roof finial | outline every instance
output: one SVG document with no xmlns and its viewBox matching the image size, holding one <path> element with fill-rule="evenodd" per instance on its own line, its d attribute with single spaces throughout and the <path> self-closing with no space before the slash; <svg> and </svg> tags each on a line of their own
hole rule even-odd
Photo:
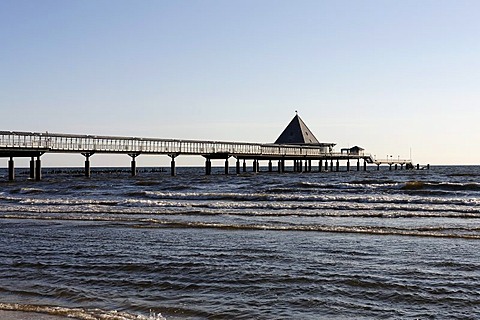
<svg viewBox="0 0 480 320">
<path fill-rule="evenodd" d="M 296 115 L 298 115 L 298 111 L 296 109 L 295 111 Z"/>
</svg>

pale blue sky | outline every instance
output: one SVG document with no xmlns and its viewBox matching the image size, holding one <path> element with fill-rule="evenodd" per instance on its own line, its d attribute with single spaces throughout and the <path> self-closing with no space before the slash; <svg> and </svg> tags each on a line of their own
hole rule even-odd
<svg viewBox="0 0 480 320">
<path fill-rule="evenodd" d="M 480 158 L 480 22 L 480 1 L 443 0 L 323 1 L 288 1 L 268 0 L 220 1 L 30 0 L 0 0 L 0 130 L 36 131 L 256 142 L 273 142 L 297 111 L 321 142 L 337 142 L 338 149 L 358 144 L 381 159 L 389 155 L 408 159 L 411 148 L 414 162 L 438 164 L 480 164 Z M 48 165 L 83 165 L 83 156 L 44 156 Z M 129 165 L 129 158 L 94 155 L 92 165 Z M 139 165 L 168 164 L 169 157 L 138 157 Z M 179 164 L 203 164 L 203 158 L 180 158 Z"/>
</svg>

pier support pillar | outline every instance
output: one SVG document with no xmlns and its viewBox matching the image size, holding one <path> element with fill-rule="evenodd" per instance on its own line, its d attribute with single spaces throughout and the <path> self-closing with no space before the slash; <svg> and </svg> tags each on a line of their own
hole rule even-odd
<svg viewBox="0 0 480 320">
<path fill-rule="evenodd" d="M 323 164 L 322 160 L 319 160 L 318 167 L 318 171 L 321 172 L 322 172 Z"/>
<path fill-rule="evenodd" d="M 377 164 L 377 171 L 379 171 L 380 165 L 381 164 Z"/>
<path fill-rule="evenodd" d="M 175 161 L 176 155 L 169 155 L 171 158 L 171 176 L 176 176 L 176 165 Z"/>
<path fill-rule="evenodd" d="M 282 167 L 281 169 L 282 164 L 281 160 L 278 160 L 277 169 L 278 173 L 281 173 L 282 171 Z"/>
<path fill-rule="evenodd" d="M 237 157 L 236 164 L 236 174 L 240 174 L 240 161 Z"/>
<path fill-rule="evenodd" d="M 331 159 L 330 166 L 330 171 L 332 171 L 332 173 L 334 168 L 333 159 Z"/>
<path fill-rule="evenodd" d="M 364 160 L 364 171 L 367 171 L 367 162 L 368 161 Z"/>
<path fill-rule="evenodd" d="M 243 171 L 244 173 L 247 172 L 247 168 L 246 161 L 244 158 L 243 163 Z"/>
<path fill-rule="evenodd" d="M 33 157 L 31 157 L 30 164 L 29 178 L 33 180 L 35 179 L 35 158 Z"/>
<path fill-rule="evenodd" d="M 90 176 L 91 178 L 90 162 L 89 158 L 87 157 L 85 161 L 85 176 L 89 178 Z"/>
<path fill-rule="evenodd" d="M 325 171 L 328 171 L 328 160 L 325 160 Z"/>
<path fill-rule="evenodd" d="M 281 161 L 281 173 L 284 173 L 285 171 L 285 161 L 283 158 Z"/>
<path fill-rule="evenodd" d="M 416 167 L 418 171 L 420 168 L 420 164 L 416 164 L 418 165 Z"/>
<path fill-rule="evenodd" d="M 312 160 L 308 160 L 308 172 L 311 172 L 312 170 Z"/>
<path fill-rule="evenodd" d="M 256 173 L 258 172 L 258 166 L 259 168 L 258 161 L 259 160 L 254 159 L 252 167 L 253 167 L 253 172 Z"/>
<path fill-rule="evenodd" d="M 131 163 L 131 176 L 133 177 L 137 175 L 136 162 L 136 157 L 139 155 L 137 154 L 130 154 L 128 155 L 132 158 Z"/>
<path fill-rule="evenodd" d="M 302 172 L 303 168 L 303 164 L 302 160 L 298 160 L 298 172 Z"/>
<path fill-rule="evenodd" d="M 225 175 L 228 175 L 229 173 L 229 164 L 228 157 L 225 161 Z"/>
<path fill-rule="evenodd" d="M 15 177 L 15 173 L 14 162 L 13 157 L 10 157 L 10 160 L 8 162 L 8 171 L 9 181 L 14 181 Z"/>
<path fill-rule="evenodd" d="M 339 161 L 337 158 L 336 163 L 336 172 L 339 172 L 340 168 L 339 170 Z"/>
<path fill-rule="evenodd" d="M 269 160 L 268 167 L 269 172 L 273 172 L 273 169 L 272 160 Z"/>
<path fill-rule="evenodd" d="M 350 171 L 350 162 L 348 158 L 347 161 L 347 172 Z"/>
<path fill-rule="evenodd" d="M 389 171 L 393 170 L 392 169 L 392 164 L 389 164 Z"/>
<path fill-rule="evenodd" d="M 357 162 L 357 171 L 360 171 L 360 159 L 358 159 Z"/>
<path fill-rule="evenodd" d="M 41 161 L 40 156 L 37 156 L 37 158 L 35 168 L 35 177 L 36 181 L 40 181 L 42 177 L 41 170 Z"/>
<path fill-rule="evenodd" d="M 85 177 L 90 178 L 91 176 L 90 162 L 89 157 L 93 155 L 93 153 L 85 152 L 87 153 L 82 153 L 83 156 L 85 156 Z"/>
<path fill-rule="evenodd" d="M 398 170 L 398 164 L 395 164 L 395 170 Z"/>
<path fill-rule="evenodd" d="M 206 158 L 205 167 L 205 171 L 206 175 L 211 175 L 211 160 L 208 158 Z"/>
</svg>

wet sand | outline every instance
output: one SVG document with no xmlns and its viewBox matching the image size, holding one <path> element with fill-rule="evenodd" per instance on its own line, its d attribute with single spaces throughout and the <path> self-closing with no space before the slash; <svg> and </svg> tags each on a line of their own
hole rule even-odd
<svg viewBox="0 0 480 320">
<path fill-rule="evenodd" d="M 57 320 L 74 319 L 72 318 L 62 316 L 50 315 L 42 313 L 30 312 L 14 311 L 10 311 L 0 310 L 0 319 L 5 320 Z"/>
</svg>

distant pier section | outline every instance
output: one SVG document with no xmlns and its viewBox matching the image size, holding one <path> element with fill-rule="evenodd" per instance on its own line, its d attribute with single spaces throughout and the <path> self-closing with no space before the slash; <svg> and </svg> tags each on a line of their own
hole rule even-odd
<svg viewBox="0 0 480 320">
<path fill-rule="evenodd" d="M 85 158 L 85 176 L 90 177 L 90 158 L 96 154 L 123 154 L 131 157 L 131 176 L 137 175 L 136 158 L 141 155 L 168 155 L 171 159 L 171 176 L 176 175 L 176 168 L 175 159 L 182 155 L 197 155 L 205 158 L 205 174 L 210 175 L 212 171 L 212 160 L 224 158 L 225 174 L 229 174 L 229 158 L 236 158 L 236 174 L 247 171 L 247 161 L 252 161 L 252 172 L 260 172 L 260 161 L 268 161 L 268 171 L 273 172 L 274 163 L 278 172 L 285 172 L 286 161 L 291 161 L 294 172 L 312 172 L 312 161 L 318 161 L 318 171 L 339 171 L 340 161 L 346 162 L 347 171 L 351 171 L 350 162 L 356 160 L 357 170 L 361 170 L 361 159 L 363 163 L 363 170 L 367 170 L 367 164 L 375 164 L 379 166 L 385 162 L 375 160 L 361 148 L 357 147 L 342 149 L 340 153 L 333 150 L 335 143 L 320 143 L 297 114 L 274 143 L 269 144 L 189 140 L 163 139 L 111 136 L 80 135 L 68 134 L 0 131 L 0 157 L 9 158 L 8 165 L 8 172 L 9 180 L 14 180 L 15 176 L 14 157 L 30 157 L 30 179 L 41 180 L 41 156 L 47 153 L 73 153 L 82 154 Z M 413 168 L 411 161 L 398 159 L 384 164 L 405 166 L 405 168 Z"/>
</svg>

